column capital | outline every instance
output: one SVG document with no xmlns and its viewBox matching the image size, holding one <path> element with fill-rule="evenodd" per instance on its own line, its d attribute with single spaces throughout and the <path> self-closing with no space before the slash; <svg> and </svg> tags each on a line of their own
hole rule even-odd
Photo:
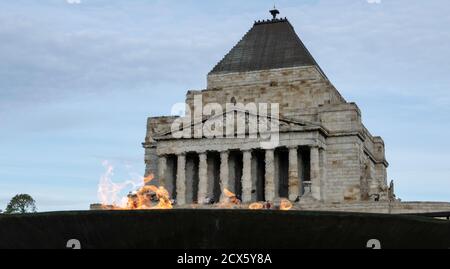
<svg viewBox="0 0 450 269">
<path fill-rule="evenodd" d="M 290 151 L 291 150 L 297 149 L 301 146 L 297 145 L 291 145 L 287 147 Z"/>
<path fill-rule="evenodd" d="M 319 141 L 317 141 L 313 144 L 308 146 L 311 148 L 316 148 L 326 150 L 326 144 L 323 143 Z"/>
</svg>

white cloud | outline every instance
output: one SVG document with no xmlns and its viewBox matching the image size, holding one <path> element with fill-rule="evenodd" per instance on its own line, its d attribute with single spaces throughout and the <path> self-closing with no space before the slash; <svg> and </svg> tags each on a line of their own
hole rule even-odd
<svg viewBox="0 0 450 269">
<path fill-rule="evenodd" d="M 368 0 L 366 1 L 370 4 L 381 4 L 382 1 L 380 0 Z"/>
<path fill-rule="evenodd" d="M 65 1 L 69 4 L 81 4 L 81 0 L 67 0 Z"/>
</svg>

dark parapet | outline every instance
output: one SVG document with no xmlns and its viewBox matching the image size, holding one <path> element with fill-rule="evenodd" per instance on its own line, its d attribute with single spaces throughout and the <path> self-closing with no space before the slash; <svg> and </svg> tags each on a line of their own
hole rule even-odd
<svg viewBox="0 0 450 269">
<path fill-rule="evenodd" d="M 0 248 L 27 249 L 64 249 L 69 240 L 74 239 L 79 241 L 83 249 L 115 249 L 119 248 L 144 249 L 265 249 L 318 248 L 332 249 L 341 248 L 365 248 L 370 239 L 380 240 L 382 248 L 450 248 L 450 222 L 421 217 L 390 215 L 285 211 L 209 210 L 168 210 L 166 211 L 94 211 L 49 213 L 25 215 L 0 215 Z"/>
</svg>

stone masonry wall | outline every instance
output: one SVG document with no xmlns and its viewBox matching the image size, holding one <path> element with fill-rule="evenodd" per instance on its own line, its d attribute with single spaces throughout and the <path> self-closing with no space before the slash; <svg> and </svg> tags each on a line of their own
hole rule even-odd
<svg viewBox="0 0 450 269">
<path fill-rule="evenodd" d="M 361 142 L 356 136 L 344 136 L 342 137 L 327 138 L 327 158 L 326 162 L 327 176 L 323 180 L 324 202 L 360 201 L 360 184 L 361 168 L 359 158 L 359 154 Z"/>
<path fill-rule="evenodd" d="M 427 213 L 450 212 L 450 203 L 428 202 L 350 202 L 337 204 L 335 203 L 317 203 L 305 202 L 300 204 L 294 209 L 298 210 L 309 211 L 321 211 L 344 212 L 369 213 L 390 214 L 414 214 Z"/>
<path fill-rule="evenodd" d="M 147 129 L 144 146 L 145 151 L 145 155 L 144 160 L 146 165 L 145 172 L 145 177 L 152 175 L 156 177 L 154 183 L 157 184 L 158 182 L 157 175 L 158 177 L 158 164 L 157 145 L 153 138 L 154 138 L 155 134 L 168 133 L 171 129 L 171 123 L 178 117 L 174 117 L 168 116 L 170 117 L 156 117 L 148 118 L 147 125 Z"/>
<path fill-rule="evenodd" d="M 328 80 L 323 77 L 316 67 L 301 67 L 252 72 L 215 75 L 208 76 L 208 89 L 203 91 L 190 91 L 187 95 L 187 102 L 192 107 L 194 95 L 202 94 L 203 99 L 203 103 L 218 103 L 222 105 L 232 102 L 233 97 L 239 103 L 280 103 L 280 113 L 284 116 L 295 114 L 302 110 L 326 104 L 334 104 L 345 103 L 345 101 Z"/>
<path fill-rule="evenodd" d="M 338 133 L 362 132 L 361 114 L 359 108 L 353 103 L 344 103 L 346 104 L 326 105 L 319 108 L 318 115 L 320 124 L 325 127 L 328 131 Z"/>
</svg>

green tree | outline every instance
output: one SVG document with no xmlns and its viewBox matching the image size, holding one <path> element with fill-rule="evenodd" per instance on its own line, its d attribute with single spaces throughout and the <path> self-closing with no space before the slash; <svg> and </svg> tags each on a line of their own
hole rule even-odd
<svg viewBox="0 0 450 269">
<path fill-rule="evenodd" d="M 21 214 L 32 213 L 36 212 L 36 208 L 35 201 L 30 195 L 26 194 L 20 194 L 13 197 L 7 206 L 4 213 L 7 214 Z"/>
</svg>

